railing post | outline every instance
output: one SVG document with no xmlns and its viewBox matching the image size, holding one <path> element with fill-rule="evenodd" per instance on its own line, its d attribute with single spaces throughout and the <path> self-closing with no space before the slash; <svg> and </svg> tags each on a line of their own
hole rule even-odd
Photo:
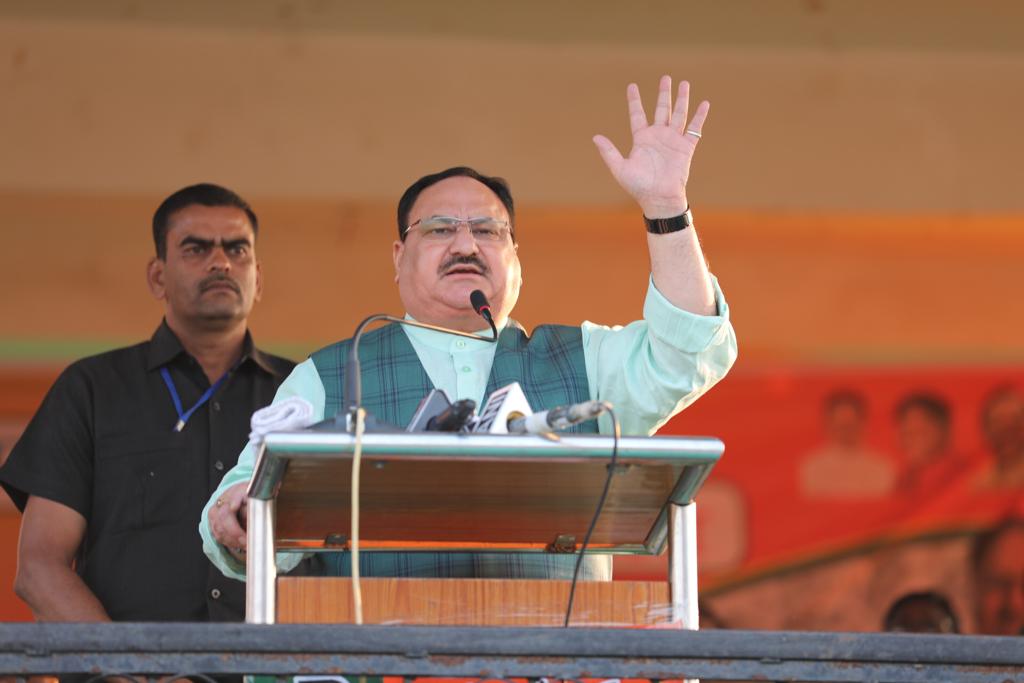
<svg viewBox="0 0 1024 683">
<path fill-rule="evenodd" d="M 672 623 L 682 623 L 683 628 L 694 630 L 699 628 L 697 573 L 696 512 L 696 504 L 692 502 L 686 505 L 669 504 L 669 572 L 671 611 Z"/>
<path fill-rule="evenodd" d="M 671 616 L 672 624 L 681 624 L 684 629 L 699 630 L 697 573 L 696 520 L 696 504 L 691 502 L 686 505 L 669 504 L 669 569 Z M 699 683 L 699 679 L 685 679 L 685 683 Z"/>
<path fill-rule="evenodd" d="M 274 518 L 275 502 L 273 498 L 265 500 L 249 497 L 247 517 L 247 539 L 248 549 L 246 563 L 247 572 L 246 591 L 246 622 L 256 624 L 274 624 L 276 619 L 276 568 L 274 548 Z"/>
</svg>

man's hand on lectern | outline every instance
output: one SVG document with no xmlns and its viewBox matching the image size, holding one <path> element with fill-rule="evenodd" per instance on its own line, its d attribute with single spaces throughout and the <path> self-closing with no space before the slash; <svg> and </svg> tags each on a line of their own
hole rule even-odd
<svg viewBox="0 0 1024 683">
<path fill-rule="evenodd" d="M 247 520 L 247 483 L 241 482 L 230 487 L 223 493 L 209 509 L 208 518 L 211 532 L 215 540 L 225 547 L 237 558 L 243 558 L 247 544 L 246 530 Z"/>
</svg>

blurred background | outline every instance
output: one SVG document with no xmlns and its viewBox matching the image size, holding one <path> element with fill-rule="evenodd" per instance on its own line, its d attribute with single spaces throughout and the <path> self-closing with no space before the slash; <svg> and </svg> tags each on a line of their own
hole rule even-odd
<svg viewBox="0 0 1024 683">
<path fill-rule="evenodd" d="M 9 450 L 61 368 L 78 357 L 150 337 L 163 310 L 145 288 L 152 211 L 172 191 L 200 180 L 224 184 L 248 199 L 261 218 L 259 246 L 267 288 L 250 322 L 259 345 L 296 359 L 345 336 L 372 311 L 400 312 L 390 258 L 396 198 L 419 176 L 460 163 L 509 179 L 516 198 L 525 288 L 514 316 L 528 328 L 542 322 L 619 324 L 640 317 L 648 269 L 640 212 L 610 178 L 590 140 L 598 132 L 628 147 L 625 87 L 637 81 L 651 111 L 660 74 L 691 80 L 693 97 L 713 103 L 687 191 L 706 254 L 729 300 L 741 350 L 732 375 L 663 431 L 720 436 L 727 452 L 698 501 L 706 623 L 744 628 L 879 629 L 890 606 L 907 593 L 939 594 L 969 632 L 981 603 L 973 550 L 978 533 L 1019 512 L 1024 473 L 1024 203 L 1020 114 L 1024 109 L 1024 5 L 1011 0 L 890 2 L 866 0 L 542 2 L 260 0 L 219 2 L 136 0 L 2 0 L 0 21 L 0 459 Z M 19 515 L 0 493 L 0 621 L 31 618 L 12 592 Z M 664 575 L 664 557 L 618 562 L 619 578 Z"/>
</svg>

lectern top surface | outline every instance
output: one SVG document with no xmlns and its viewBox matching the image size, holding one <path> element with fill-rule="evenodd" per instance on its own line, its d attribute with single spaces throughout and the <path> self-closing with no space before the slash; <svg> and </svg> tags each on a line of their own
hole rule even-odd
<svg viewBox="0 0 1024 683">
<path fill-rule="evenodd" d="M 582 540 L 604 483 L 614 440 L 606 436 L 575 435 L 549 439 L 541 436 L 410 433 L 373 433 L 363 436 L 360 482 L 361 546 L 364 550 L 435 550 L 476 549 L 542 552 L 556 547 L 558 538 Z M 335 550 L 348 539 L 353 439 L 349 433 L 301 431 L 269 434 L 250 487 L 250 496 L 267 499 L 277 493 L 276 546 L 282 550 Z M 657 553 L 663 549 L 667 535 L 666 503 L 689 503 L 725 447 L 718 439 L 703 437 L 627 437 L 620 439 L 616 472 L 590 547 L 606 552 Z"/>
</svg>

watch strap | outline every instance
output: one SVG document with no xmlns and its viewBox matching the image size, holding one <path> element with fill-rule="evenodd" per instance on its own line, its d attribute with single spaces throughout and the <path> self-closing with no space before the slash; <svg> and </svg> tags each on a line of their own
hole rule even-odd
<svg viewBox="0 0 1024 683">
<path fill-rule="evenodd" d="M 692 225 L 692 215 L 690 209 L 688 208 L 682 215 L 665 218 L 651 219 L 644 216 L 645 225 L 648 232 L 654 234 L 664 234 L 681 231 Z"/>
</svg>

